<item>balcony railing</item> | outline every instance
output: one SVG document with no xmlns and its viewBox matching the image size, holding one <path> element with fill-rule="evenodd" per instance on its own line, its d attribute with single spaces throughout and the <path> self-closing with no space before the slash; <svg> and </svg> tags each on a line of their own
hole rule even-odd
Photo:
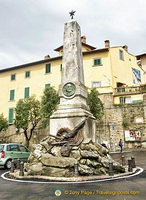
<svg viewBox="0 0 146 200">
<path fill-rule="evenodd" d="M 114 94 L 116 95 L 120 94 L 118 95 L 122 94 L 126 94 L 127 92 L 127 94 L 142 93 L 146 93 L 146 83 L 145 85 L 130 87 L 119 87 L 114 89 Z"/>
</svg>

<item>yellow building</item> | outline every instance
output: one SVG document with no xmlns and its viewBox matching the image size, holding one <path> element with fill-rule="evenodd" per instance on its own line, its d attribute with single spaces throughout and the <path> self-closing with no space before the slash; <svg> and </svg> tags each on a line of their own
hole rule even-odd
<svg viewBox="0 0 146 200">
<path fill-rule="evenodd" d="M 110 43 L 107 39 L 105 42 L 105 47 L 101 49 L 97 49 L 94 47 L 86 44 L 86 38 L 82 36 L 83 63 L 84 69 L 85 84 L 87 88 L 97 88 L 100 94 L 113 94 L 113 104 L 128 103 L 132 103 L 143 100 L 143 95 L 146 91 L 146 88 L 142 93 L 139 89 L 144 82 L 143 75 L 144 71 L 137 63 L 137 58 L 129 53 L 127 46 L 121 47 L 110 47 Z M 5 117 L 9 118 L 9 123 L 12 124 L 14 116 L 14 111 L 17 101 L 22 98 L 27 98 L 28 96 L 35 95 L 39 100 L 41 97 L 46 86 L 47 87 L 52 86 L 57 90 L 59 85 L 61 81 L 62 57 L 62 52 L 63 48 L 62 46 L 54 50 L 59 51 L 59 56 L 51 58 L 49 56 L 45 56 L 45 59 L 35 62 L 0 70 L 0 91 L 1 95 L 0 106 L 0 113 L 3 113 Z M 130 87 L 132 91 L 130 93 L 129 89 Z"/>
</svg>

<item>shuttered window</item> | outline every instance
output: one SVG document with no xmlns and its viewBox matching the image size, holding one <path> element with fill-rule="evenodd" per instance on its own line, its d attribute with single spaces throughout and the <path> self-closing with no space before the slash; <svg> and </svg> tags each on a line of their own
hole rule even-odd
<svg viewBox="0 0 146 200">
<path fill-rule="evenodd" d="M 13 101 L 14 99 L 15 90 L 10 90 L 10 101 Z"/>
<path fill-rule="evenodd" d="M 24 93 L 24 97 L 25 99 L 29 97 L 29 87 L 26 87 Z"/>
<path fill-rule="evenodd" d="M 25 74 L 25 78 L 29 78 L 30 76 L 30 71 L 26 71 Z"/>
<path fill-rule="evenodd" d="M 11 74 L 11 81 L 15 80 L 16 78 L 16 74 Z"/>
<path fill-rule="evenodd" d="M 49 84 L 45 84 L 45 88 L 48 88 L 52 85 L 48 83 Z"/>
<path fill-rule="evenodd" d="M 51 64 L 49 63 L 50 64 L 46 64 L 46 68 L 45 73 L 50 73 L 51 71 Z"/>
<path fill-rule="evenodd" d="M 12 124 L 13 122 L 14 109 L 12 108 L 10 108 L 9 111 L 9 124 Z"/>
<path fill-rule="evenodd" d="M 101 60 L 101 58 L 96 58 L 98 59 L 94 59 L 94 61 L 93 65 L 96 66 L 102 65 Z"/>
</svg>

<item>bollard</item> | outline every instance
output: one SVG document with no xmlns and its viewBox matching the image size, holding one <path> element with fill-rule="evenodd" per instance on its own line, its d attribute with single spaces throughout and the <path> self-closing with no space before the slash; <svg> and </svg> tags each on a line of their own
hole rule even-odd
<svg viewBox="0 0 146 200">
<path fill-rule="evenodd" d="M 128 172 L 133 172 L 132 164 L 132 160 L 130 159 L 128 159 Z"/>
<path fill-rule="evenodd" d="M 132 163 L 132 168 L 135 168 L 136 166 L 135 161 L 135 157 L 133 156 L 131 157 Z"/>
<path fill-rule="evenodd" d="M 126 165 L 125 164 L 125 156 L 123 154 L 121 157 L 122 162 L 122 166 Z"/>
<path fill-rule="evenodd" d="M 109 176 L 113 176 L 114 175 L 113 168 L 113 162 L 111 160 L 109 163 Z"/>
<path fill-rule="evenodd" d="M 17 159 L 17 162 L 16 169 L 20 169 L 20 159 Z"/>
<path fill-rule="evenodd" d="M 78 162 L 77 160 L 74 164 L 75 171 L 74 174 L 75 177 L 79 176 L 78 167 Z"/>
<path fill-rule="evenodd" d="M 10 172 L 13 173 L 14 173 L 15 168 L 14 161 L 13 159 L 11 162 L 11 167 Z"/>
<path fill-rule="evenodd" d="M 24 176 L 24 163 L 22 161 L 20 164 L 20 171 L 19 176 Z"/>
</svg>

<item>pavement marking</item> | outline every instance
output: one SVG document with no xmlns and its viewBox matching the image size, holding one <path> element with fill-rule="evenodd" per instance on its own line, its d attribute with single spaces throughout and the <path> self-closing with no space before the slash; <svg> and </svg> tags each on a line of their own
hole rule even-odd
<svg viewBox="0 0 146 200">
<path fill-rule="evenodd" d="M 106 179 L 95 180 L 91 181 L 87 181 L 73 182 L 56 182 L 52 181 L 54 182 L 49 181 L 51 182 L 47 181 L 49 182 L 41 181 L 43 182 L 39 181 L 35 181 L 23 180 L 11 179 L 4 176 L 9 173 L 9 171 L 2 174 L 1 177 L 2 178 L 5 180 L 11 181 L 13 182 L 28 183 L 32 183 L 43 184 L 47 184 L 45 183 L 50 184 L 50 183 L 53 184 L 73 184 L 78 183 L 76 184 L 83 183 L 92 183 L 103 182 L 107 181 L 118 180 L 126 178 L 128 178 L 136 176 L 140 174 L 144 171 L 143 168 L 139 167 L 138 166 L 139 171 L 134 174 L 120 177 L 115 177 L 114 179 L 114 177 Z"/>
</svg>

